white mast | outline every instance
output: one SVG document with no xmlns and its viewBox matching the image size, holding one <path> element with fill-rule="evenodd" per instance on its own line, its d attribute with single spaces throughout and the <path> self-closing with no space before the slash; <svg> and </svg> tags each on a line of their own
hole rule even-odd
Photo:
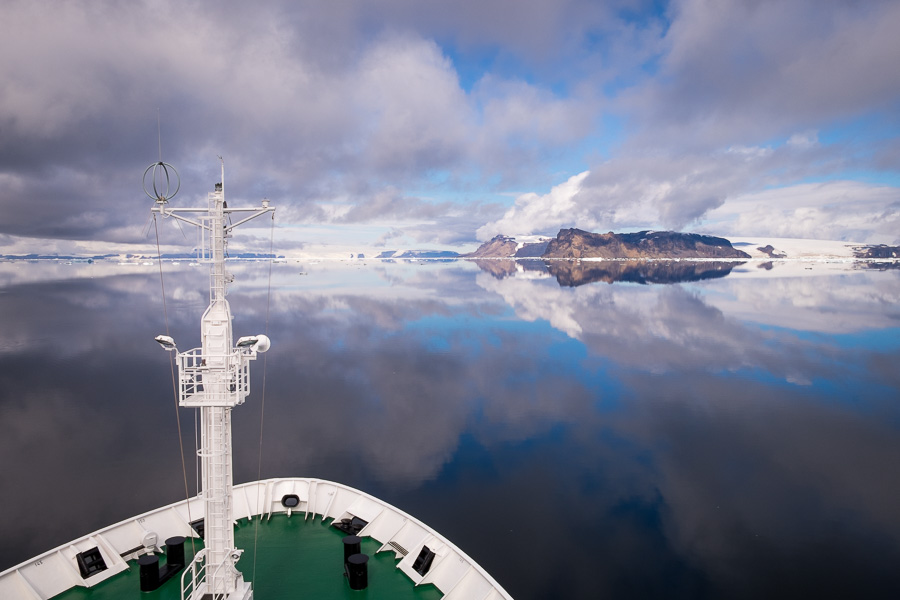
<svg viewBox="0 0 900 600">
<path fill-rule="evenodd" d="M 242 551 L 235 547 L 233 526 L 231 412 L 233 407 L 243 403 L 249 392 L 249 361 L 269 348 L 269 339 L 263 335 L 244 337 L 233 343 L 231 310 L 226 299 L 226 285 L 232 279 L 225 271 L 226 240 L 233 227 L 274 210 L 265 199 L 257 208 L 226 208 L 224 192 L 224 161 L 222 161 L 222 180 L 209 195 L 207 208 L 167 208 L 168 193 L 170 165 L 161 162 L 148 168 L 144 177 L 153 168 L 153 191 L 156 204 L 151 210 L 163 217 L 172 217 L 199 227 L 203 241 L 202 259 L 210 263 L 210 303 L 201 320 L 201 347 L 177 354 L 179 370 L 179 406 L 199 408 L 200 414 L 200 447 L 202 495 L 204 503 L 204 550 L 198 553 L 183 580 L 182 598 L 200 599 L 209 594 L 219 600 L 250 600 L 253 591 L 235 566 Z M 243 212 L 252 213 L 233 224 L 226 224 L 225 215 Z M 166 179 L 166 193 L 159 193 L 155 180 L 158 170 Z M 174 341 L 164 335 L 156 339 L 169 350 L 175 349 Z M 197 213 L 196 218 L 188 218 L 185 213 Z"/>
</svg>

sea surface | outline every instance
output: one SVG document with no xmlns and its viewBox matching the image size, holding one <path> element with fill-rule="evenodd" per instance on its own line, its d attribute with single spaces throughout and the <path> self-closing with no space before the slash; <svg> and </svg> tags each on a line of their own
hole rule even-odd
<svg viewBox="0 0 900 600">
<path fill-rule="evenodd" d="M 889 266 L 833 262 L 655 263 L 404 261 L 229 262 L 236 279 L 229 289 L 235 336 L 268 333 L 273 347 L 251 366 L 252 396 L 234 412 L 235 482 L 279 476 L 307 476 L 339 481 L 380 497 L 433 526 L 485 567 L 518 600 L 558 598 L 898 598 L 900 590 L 900 271 Z M 199 345 L 199 318 L 208 301 L 207 267 L 165 262 L 161 281 L 157 264 L 0 262 L 0 536 L 0 570 L 104 526 L 185 497 L 176 413 L 179 409 L 190 493 L 195 493 L 193 411 L 175 408 L 169 357 L 152 339 L 168 332 L 184 351 Z"/>
</svg>

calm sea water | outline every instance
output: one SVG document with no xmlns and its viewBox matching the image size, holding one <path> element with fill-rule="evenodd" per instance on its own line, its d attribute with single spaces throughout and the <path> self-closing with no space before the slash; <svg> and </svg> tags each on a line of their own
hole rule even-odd
<svg viewBox="0 0 900 600">
<path fill-rule="evenodd" d="M 306 476 L 337 480 L 376 495 L 427 522 L 481 563 L 517 600 L 545 598 L 664 598 L 899 597 L 900 588 L 900 272 L 827 263 L 667 264 L 524 263 L 321 261 L 270 265 L 263 263 L 232 264 L 237 279 L 230 289 L 235 336 L 269 332 L 273 350 L 252 366 L 253 394 L 235 413 L 236 482 L 276 476 Z M 152 339 L 167 330 L 157 267 L 12 262 L 0 264 L 0 504 L 3 510 L 0 570 L 105 525 L 185 497 L 168 355 Z M 206 268 L 165 264 L 167 328 L 183 350 L 199 345 L 198 320 L 208 301 Z M 185 445 L 193 449 L 193 412 L 181 411 Z"/>
</svg>

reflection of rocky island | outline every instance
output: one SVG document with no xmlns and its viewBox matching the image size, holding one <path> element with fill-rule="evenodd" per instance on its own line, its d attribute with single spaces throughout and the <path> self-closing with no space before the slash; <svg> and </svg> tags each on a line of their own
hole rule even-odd
<svg viewBox="0 0 900 600">
<path fill-rule="evenodd" d="M 855 248 L 854 257 L 867 261 L 862 264 L 864 268 L 878 270 L 895 270 L 900 269 L 900 246 L 890 246 L 882 244 Z"/>
<path fill-rule="evenodd" d="M 727 262 L 654 261 L 630 260 L 626 261 L 548 261 L 550 274 L 555 276 L 560 286 L 573 287 L 589 283 L 600 282 L 612 283 L 617 282 L 628 282 L 644 284 L 662 284 L 704 280 L 725 277 L 737 266 L 744 263 L 740 261 Z"/>
<path fill-rule="evenodd" d="M 504 279 L 514 275 L 518 272 L 544 272 L 556 278 L 560 286 L 573 287 L 596 282 L 627 282 L 645 284 L 659 284 L 684 282 L 725 277 L 737 266 L 743 264 L 743 261 L 710 261 L 668 260 L 651 261 L 643 260 L 604 260 L 596 261 L 540 260 L 487 259 L 474 261 L 481 269 L 497 279 Z"/>
<path fill-rule="evenodd" d="M 517 269 L 517 264 L 515 260 L 511 259 L 501 259 L 481 260 L 477 259 L 474 261 L 481 270 L 486 272 L 498 279 L 503 279 L 516 273 Z"/>
<path fill-rule="evenodd" d="M 636 233 L 617 233 L 598 234 L 572 228 L 560 230 L 556 238 L 548 241 L 519 246 L 514 238 L 500 235 L 485 243 L 474 252 L 462 257 L 477 258 L 517 258 L 530 257 L 553 258 L 606 258 L 610 259 L 671 258 L 730 258 L 749 259 L 750 255 L 734 248 L 728 240 L 718 237 L 668 231 L 644 231 Z"/>
<path fill-rule="evenodd" d="M 536 273 L 549 275 L 550 271 L 549 267 L 550 261 L 544 260 L 525 260 L 503 259 L 477 259 L 473 261 L 481 270 L 486 272 L 498 279 L 502 279 L 520 273 Z"/>
</svg>

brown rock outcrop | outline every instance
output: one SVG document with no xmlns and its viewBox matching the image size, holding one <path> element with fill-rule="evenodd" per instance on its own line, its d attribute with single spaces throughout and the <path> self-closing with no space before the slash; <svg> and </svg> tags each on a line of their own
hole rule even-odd
<svg viewBox="0 0 900 600">
<path fill-rule="evenodd" d="M 712 236 L 664 231 L 647 231 L 619 234 L 614 233 L 598 234 L 576 229 L 563 229 L 548 246 L 542 258 L 604 258 L 608 259 L 649 258 L 732 258 L 749 259 L 750 255 L 734 248 L 727 239 Z"/>
</svg>

